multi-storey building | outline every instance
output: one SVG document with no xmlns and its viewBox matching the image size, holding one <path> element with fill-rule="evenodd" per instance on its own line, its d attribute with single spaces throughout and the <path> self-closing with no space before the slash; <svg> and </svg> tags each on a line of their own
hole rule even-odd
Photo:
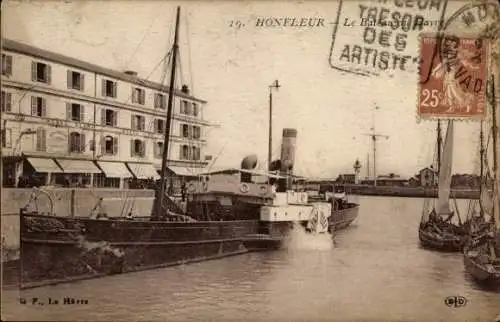
<svg viewBox="0 0 500 322">
<path fill-rule="evenodd" d="M 4 164 L 4 181 L 18 182 L 23 175 L 38 176 L 48 184 L 71 180 L 87 186 L 123 186 L 127 178 L 143 179 L 150 178 L 157 179 L 162 158 L 168 94 L 168 87 L 140 78 L 133 71 L 120 72 L 107 69 L 79 60 L 10 40 L 3 40 L 1 109 L 2 113 L 2 152 Z M 174 93 L 174 107 L 172 117 L 168 165 L 171 175 L 184 176 L 195 175 L 206 165 L 204 152 L 206 128 L 211 124 L 203 119 L 203 112 L 206 102 L 191 95 L 186 85 Z"/>
</svg>

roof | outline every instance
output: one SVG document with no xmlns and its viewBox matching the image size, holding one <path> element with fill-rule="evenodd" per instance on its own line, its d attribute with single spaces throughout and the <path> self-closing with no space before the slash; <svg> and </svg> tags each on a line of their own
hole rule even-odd
<svg viewBox="0 0 500 322">
<path fill-rule="evenodd" d="M 272 178 L 278 178 L 278 179 L 282 178 L 286 178 L 287 177 L 281 176 L 267 172 L 254 171 L 245 169 L 233 168 L 227 168 L 229 169 L 225 169 L 214 171 L 203 173 L 200 175 L 210 175 L 228 173 L 226 174 L 235 173 L 246 173 L 254 175 L 266 176 Z"/>
<path fill-rule="evenodd" d="M 138 85 L 155 89 L 169 93 L 169 87 L 162 84 L 137 77 L 96 65 L 77 59 L 42 49 L 23 43 L 8 39 L 2 39 L 2 46 L 4 50 L 25 54 L 46 60 L 78 68 L 87 71 L 110 77 Z M 175 90 L 174 92 L 176 96 L 190 99 L 202 103 L 206 103 L 206 101 L 196 98 L 179 90 Z"/>
<path fill-rule="evenodd" d="M 432 169 L 428 167 L 426 167 L 422 169 L 418 172 L 420 173 L 424 171 L 426 171 L 437 172 L 437 171 Z"/>
</svg>

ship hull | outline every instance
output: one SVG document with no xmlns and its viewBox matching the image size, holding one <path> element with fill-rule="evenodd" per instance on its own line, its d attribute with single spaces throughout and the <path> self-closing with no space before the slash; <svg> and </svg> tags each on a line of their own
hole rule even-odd
<svg viewBox="0 0 500 322">
<path fill-rule="evenodd" d="M 464 238 L 460 236 L 454 234 L 450 234 L 446 236 L 431 231 L 420 227 L 419 230 L 419 239 L 420 243 L 423 247 L 427 249 L 440 251 L 445 252 L 458 252 L 462 250 L 464 242 Z"/>
<path fill-rule="evenodd" d="M 143 270 L 213 259 L 240 254 L 250 251 L 244 244 L 250 240 L 247 236 L 258 232 L 260 222 L 253 220 L 222 222 L 164 222 L 121 220 L 95 220 L 82 218 L 53 217 L 21 214 L 20 278 L 19 283 L 20 288 L 26 288 Z M 272 245 L 279 247 L 279 241 Z"/>
<path fill-rule="evenodd" d="M 330 232 L 331 232 L 347 228 L 358 216 L 359 210 L 359 205 L 350 203 L 347 208 L 338 210 L 332 210 L 332 214 L 329 218 L 329 228 Z"/>
<path fill-rule="evenodd" d="M 146 220 L 101 220 L 78 217 L 65 217 L 43 216 L 36 214 L 20 213 L 20 260 L 10 270 L 7 284 L 16 284 L 22 289 L 132 272 L 221 258 L 256 251 L 274 250 L 282 248 L 285 238 L 294 226 L 292 222 L 262 222 L 258 220 L 178 222 L 157 222 Z M 347 227 L 357 218 L 359 205 L 345 209 L 333 211 L 328 225 L 332 231 Z"/>
<path fill-rule="evenodd" d="M 478 257 L 471 254 L 467 249 L 464 253 L 464 264 L 466 272 L 477 282 L 482 283 L 493 285 L 500 285 L 500 261 L 495 264 L 485 264 L 480 262 Z"/>
</svg>

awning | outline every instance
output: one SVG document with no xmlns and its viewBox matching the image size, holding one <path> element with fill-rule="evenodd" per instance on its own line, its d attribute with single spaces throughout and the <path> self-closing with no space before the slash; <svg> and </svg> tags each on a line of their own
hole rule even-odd
<svg viewBox="0 0 500 322">
<path fill-rule="evenodd" d="M 104 173 L 108 178 L 130 178 L 133 176 L 131 172 L 126 167 L 125 163 L 115 162 L 108 162 L 98 161 L 97 163 Z"/>
<path fill-rule="evenodd" d="M 92 161 L 82 160 L 57 159 L 57 161 L 63 169 L 65 173 L 101 173 L 101 171 Z"/>
<path fill-rule="evenodd" d="M 201 174 L 205 169 L 201 168 L 192 168 L 177 166 L 168 166 L 168 170 L 169 169 L 174 173 L 179 176 L 197 176 Z"/>
<path fill-rule="evenodd" d="M 157 171 L 152 164 L 138 163 L 127 163 L 127 164 L 132 172 L 136 178 L 141 179 L 147 179 L 152 178 L 156 180 L 160 178 L 159 173 L 158 175 Z"/>
<path fill-rule="evenodd" d="M 45 158 L 27 158 L 27 160 L 32 166 L 35 170 L 36 172 L 45 173 L 61 173 L 63 172 L 61 168 L 51 159 Z"/>
</svg>

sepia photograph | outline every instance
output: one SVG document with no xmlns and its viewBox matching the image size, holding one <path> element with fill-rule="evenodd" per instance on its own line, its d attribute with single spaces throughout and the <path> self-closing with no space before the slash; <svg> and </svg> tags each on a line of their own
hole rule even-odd
<svg viewBox="0 0 500 322">
<path fill-rule="evenodd" d="M 500 2 L 496 0 L 178 0 L 2 0 L 0 21 L 1 73 L 0 153 L 1 275 L 1 321 L 402 321 L 459 321 L 500 322 Z"/>
</svg>

